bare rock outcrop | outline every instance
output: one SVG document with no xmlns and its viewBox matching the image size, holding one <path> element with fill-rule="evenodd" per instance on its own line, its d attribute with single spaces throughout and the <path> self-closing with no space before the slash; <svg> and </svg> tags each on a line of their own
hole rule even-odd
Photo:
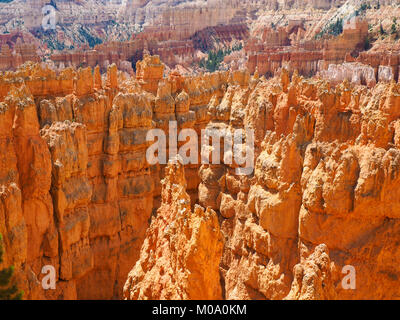
<svg viewBox="0 0 400 320">
<path fill-rule="evenodd" d="M 5 240 L 5 264 L 15 264 L 19 286 L 26 291 L 26 299 L 107 299 L 123 297 L 133 299 L 392 299 L 400 295 L 398 287 L 400 252 L 397 247 L 399 224 L 400 88 L 394 81 L 381 81 L 372 87 L 357 85 L 345 80 L 333 86 L 318 78 L 306 79 L 285 69 L 276 77 L 268 79 L 239 70 L 185 77 L 175 72 L 164 78 L 164 66 L 158 57 L 147 56 L 139 63 L 136 78 L 127 78 L 112 64 L 102 78 L 99 70 L 66 68 L 60 74 L 42 65 L 32 64 L 0 76 L 0 143 L 5 151 L 0 156 L 0 228 Z M 218 164 L 197 163 L 183 167 L 178 163 L 151 165 L 146 161 L 147 133 L 152 129 L 168 130 L 169 122 L 177 120 L 177 134 L 184 128 L 193 128 L 200 135 L 202 129 L 220 129 L 228 132 L 240 128 L 254 129 L 254 170 L 246 175 L 237 175 L 238 164 L 222 158 Z M 41 268 L 46 264 L 56 267 L 57 290 L 46 291 L 41 288 Z M 343 270 L 347 265 L 355 269 L 356 287 L 351 289 L 342 286 Z"/>
<path fill-rule="evenodd" d="M 152 221 L 150 226 L 146 233 L 146 238 L 142 247 L 140 258 L 129 275 L 124 288 L 124 297 L 128 299 L 189 299 L 193 300 L 222 299 L 222 290 L 220 282 L 219 265 L 222 252 L 223 242 L 217 215 L 211 208 L 206 210 L 197 205 L 192 212 L 190 205 L 190 198 L 185 189 L 186 184 L 183 166 L 179 161 L 176 163 L 170 162 L 166 169 L 165 177 L 162 183 L 162 204 Z"/>
</svg>

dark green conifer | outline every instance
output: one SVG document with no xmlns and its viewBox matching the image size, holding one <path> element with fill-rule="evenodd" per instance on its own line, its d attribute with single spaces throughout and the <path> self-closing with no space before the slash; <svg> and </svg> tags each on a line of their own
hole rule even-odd
<svg viewBox="0 0 400 320">
<path fill-rule="evenodd" d="M 10 267 L 0 270 L 0 300 L 21 300 L 23 295 L 22 291 L 18 290 L 17 286 L 13 283 L 12 279 L 14 272 L 14 267 L 10 265 Z M 3 253 L 4 255 L 3 244 L 2 235 L 0 233 L 0 265 L 3 261 Z"/>
</svg>

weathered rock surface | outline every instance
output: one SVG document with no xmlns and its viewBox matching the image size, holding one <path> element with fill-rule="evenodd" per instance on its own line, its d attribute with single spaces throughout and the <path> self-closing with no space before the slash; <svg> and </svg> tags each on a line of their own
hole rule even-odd
<svg viewBox="0 0 400 320">
<path fill-rule="evenodd" d="M 60 74 L 37 64 L 27 64 L 16 72 L 8 72 L 0 77 L 0 142 L 4 151 L 0 156 L 0 230 L 5 240 L 5 265 L 15 264 L 19 284 L 25 291 L 27 299 L 107 299 L 124 297 L 132 299 L 393 299 L 400 295 L 398 285 L 400 253 L 398 249 L 400 197 L 397 187 L 399 183 L 400 140 L 399 85 L 394 82 L 380 81 L 372 88 L 343 81 L 332 88 L 327 81 L 314 78 L 306 79 L 285 70 L 277 77 L 268 80 L 244 71 L 219 72 L 186 78 L 175 72 L 163 78 L 164 66 L 158 57 L 145 56 L 138 65 L 136 79 L 124 77 L 113 64 L 102 78 L 99 70 L 66 68 Z M 222 160 L 219 165 L 191 164 L 184 168 L 178 163 L 169 165 L 164 176 L 165 165 L 148 165 L 146 133 L 153 128 L 168 130 L 170 120 L 177 120 L 177 132 L 185 128 L 194 128 L 199 135 L 203 128 L 230 130 L 247 127 L 254 129 L 255 151 L 253 174 L 242 176 L 236 174 L 237 164 Z M 41 286 L 41 269 L 45 264 L 56 267 L 57 290 L 44 291 Z M 356 289 L 342 288 L 343 267 L 351 265 L 356 271 Z"/>
<path fill-rule="evenodd" d="M 98 67 L 92 72 L 90 68 L 76 70 L 68 68 L 58 73 L 42 65 L 29 63 L 19 70 L 2 75 L 0 95 L 3 121 L 1 135 L 4 147 L 1 185 L 3 204 L 0 232 L 4 235 L 7 254 L 4 264 L 14 264 L 18 272 L 18 279 L 27 299 L 108 299 L 120 297 L 129 271 L 138 259 L 152 212 L 159 207 L 163 166 L 150 166 L 146 160 L 146 151 L 149 146 L 145 136 L 150 129 L 158 128 L 167 130 L 169 121 L 178 120 L 178 130 L 195 127 L 198 132 L 207 125 L 210 117 L 206 107 L 212 97 L 221 97 L 230 79 L 229 73 L 217 73 L 187 79 L 174 72 L 169 78 L 163 78 L 164 66 L 158 57 L 146 56 L 138 65 L 137 78 L 124 81 L 114 64 L 102 78 Z M 41 285 L 41 267 L 52 264 L 56 269 L 57 290 L 43 291 Z M 197 190 L 200 180 L 197 174 L 198 165 L 186 168 L 187 189 L 193 204 L 198 199 Z"/>
<path fill-rule="evenodd" d="M 129 275 L 124 288 L 124 297 L 128 299 L 168 299 L 190 299 L 195 300 L 222 299 L 222 288 L 218 285 L 220 281 L 219 265 L 222 253 L 223 241 L 217 214 L 211 209 L 205 210 L 198 205 L 191 211 L 189 195 L 185 192 L 186 184 L 183 166 L 180 162 L 175 163 L 171 162 L 166 169 L 166 174 L 162 184 L 162 204 L 152 221 L 150 226 L 146 233 L 146 238 L 141 250 L 141 257 Z"/>
<path fill-rule="evenodd" d="M 245 81 L 231 82 L 223 97 L 211 100 L 208 109 L 213 116 L 207 127 L 227 129 L 233 126 L 249 126 L 255 129 L 256 151 L 256 163 L 254 174 L 249 176 L 236 176 L 232 164 L 204 165 L 200 166 L 199 204 L 203 207 L 217 212 L 224 241 L 220 269 L 223 281 L 214 284 L 214 290 L 222 289 L 224 299 L 395 299 L 399 294 L 397 285 L 399 253 L 396 247 L 400 225 L 398 219 L 398 198 L 395 185 L 398 178 L 397 100 L 398 84 L 381 82 L 372 89 L 361 86 L 352 87 L 345 81 L 332 90 L 326 82 L 319 80 L 305 80 L 295 74 L 291 80 L 286 71 L 280 77 L 268 81 L 254 77 Z M 163 261 L 162 265 L 170 264 L 173 260 L 170 253 L 155 250 L 148 244 L 142 247 L 140 261 L 154 261 L 154 268 L 135 266 L 126 284 L 125 297 L 135 299 L 162 297 L 159 293 L 179 290 L 179 283 L 172 287 L 162 282 L 157 261 Z M 168 231 L 170 237 L 181 238 L 180 228 L 175 232 L 156 218 L 146 241 L 160 241 L 154 235 Z M 356 286 L 353 290 L 343 286 L 345 266 L 355 267 Z M 156 289 L 144 291 L 153 281 L 158 283 Z M 171 205 L 171 201 L 163 198 L 161 208 Z M 185 254 L 182 249 L 174 255 Z"/>
</svg>

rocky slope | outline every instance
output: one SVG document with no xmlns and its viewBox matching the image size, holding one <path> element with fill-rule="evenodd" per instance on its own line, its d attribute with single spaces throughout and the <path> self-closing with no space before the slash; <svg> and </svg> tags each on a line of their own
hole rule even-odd
<svg viewBox="0 0 400 320">
<path fill-rule="evenodd" d="M 107 83 L 103 86 L 98 67 L 93 75 L 90 69 L 75 71 L 68 69 L 59 75 L 35 65 L 28 65 L 24 70 L 2 77 L 2 116 L 4 120 L 2 139 L 5 148 L 11 152 L 3 154 L 2 166 L 3 202 L 1 231 L 5 236 L 7 247 L 7 263 L 16 264 L 27 299 L 46 298 L 72 299 L 77 298 L 111 298 L 121 296 L 120 292 L 130 264 L 134 263 L 144 235 L 143 226 L 151 214 L 153 184 L 145 177 L 151 175 L 148 166 L 140 159 L 147 145 L 128 136 L 133 130 L 138 134 L 151 124 L 151 111 L 147 101 L 134 94 L 120 94 L 117 99 L 117 68 L 109 68 Z M 52 265 L 56 268 L 58 281 L 57 290 L 44 292 L 38 279 L 43 265 Z M 141 119 L 137 119 L 133 113 L 126 113 L 124 109 L 128 101 L 137 101 Z"/>
<path fill-rule="evenodd" d="M 3 74 L 0 79 L 0 142 L 3 146 L 0 163 L 1 207 L 0 231 L 5 239 L 5 265 L 15 264 L 20 287 L 25 290 L 27 299 L 152 298 L 191 299 L 203 298 L 246 299 L 267 299 L 360 298 L 389 299 L 399 297 L 398 285 L 400 253 L 398 246 L 400 198 L 398 194 L 400 149 L 399 128 L 399 84 L 382 82 L 371 88 L 352 85 L 345 81 L 333 88 L 325 81 L 316 78 L 306 79 L 284 71 L 277 77 L 267 80 L 243 71 L 221 72 L 186 78 L 175 72 L 163 79 L 164 66 L 157 56 L 146 56 L 137 64 L 136 78 L 127 78 L 112 65 L 102 78 L 99 69 L 64 69 L 60 74 L 36 64 L 27 64 L 17 71 Z M 169 120 L 177 120 L 179 130 L 193 127 L 198 133 L 205 128 L 231 129 L 248 127 L 255 130 L 255 170 L 251 176 L 236 176 L 236 164 L 222 161 L 219 165 L 187 165 L 171 164 L 165 169 L 164 165 L 149 165 L 146 160 L 146 133 L 155 127 L 167 132 Z M 54 265 L 57 272 L 57 289 L 46 291 L 41 287 L 43 265 Z M 356 290 L 343 289 L 343 266 L 352 265 L 356 271 Z"/>
<path fill-rule="evenodd" d="M 137 34 L 148 43 L 140 44 L 127 43 L 125 47 L 140 47 L 140 55 L 145 48 L 152 53 L 160 55 L 172 69 L 176 64 L 183 64 L 186 68 L 197 60 L 192 46 L 206 51 L 222 45 L 228 47 L 232 45 L 232 40 L 244 40 L 248 38 L 248 26 L 260 16 L 264 17 L 272 12 L 274 16 L 287 15 L 288 8 L 293 8 L 291 15 L 295 16 L 307 7 L 307 13 L 301 17 L 310 20 L 314 14 L 313 10 L 318 9 L 319 15 L 323 16 L 325 12 L 343 1 L 282 1 L 270 0 L 244 1 L 232 0 L 194 1 L 190 0 L 182 1 L 169 0 L 111 1 L 92 0 L 86 1 L 73 1 L 15 0 L 9 3 L 0 3 L 0 45 L 4 47 L 0 56 L 0 70 L 14 69 L 26 61 L 46 60 L 55 52 L 54 62 L 62 62 L 64 66 L 92 66 L 93 60 L 103 67 L 106 60 L 109 64 L 116 63 L 120 69 L 124 68 L 120 62 L 131 61 L 135 53 L 120 56 L 120 52 L 113 50 L 111 55 L 90 51 L 97 45 L 103 42 L 108 49 L 115 49 L 115 41 L 129 41 Z M 41 27 L 47 15 L 41 11 L 48 3 L 54 8 L 55 20 L 54 29 L 45 30 Z M 18 38 L 21 38 L 26 50 L 13 49 Z M 263 13 L 265 9 L 271 10 L 267 14 Z M 188 39 L 194 37 L 193 43 Z M 26 35 L 22 38 L 19 34 Z"/>
<path fill-rule="evenodd" d="M 179 300 L 184 299 L 197 300 L 222 299 L 222 287 L 214 285 L 220 282 L 219 266 L 223 245 L 223 240 L 217 214 L 211 209 L 204 209 L 198 205 L 191 211 L 191 200 L 185 189 L 187 185 L 183 165 L 178 161 L 171 161 L 166 170 L 166 175 L 162 183 L 162 203 L 146 233 L 146 238 L 141 250 L 141 258 L 130 273 L 124 289 L 126 298 L 133 299 L 158 299 Z"/>
<path fill-rule="evenodd" d="M 399 274 L 397 264 L 400 258 L 397 242 L 399 226 L 396 187 L 399 177 L 399 153 L 397 137 L 398 108 L 398 83 L 379 84 L 372 90 L 362 87 L 351 87 L 345 81 L 334 90 L 325 82 L 316 79 L 306 80 L 296 75 L 290 80 L 287 72 L 283 72 L 279 79 L 268 80 L 255 78 L 230 85 L 222 99 L 212 100 L 208 108 L 214 116 L 208 126 L 230 127 L 247 126 L 254 128 L 256 137 L 256 165 L 254 175 L 242 177 L 235 176 L 232 165 L 202 165 L 199 170 L 201 182 L 198 189 L 200 206 L 218 212 L 224 243 L 220 264 L 221 282 L 214 282 L 214 291 L 222 290 L 224 299 L 392 299 L 400 296 L 396 285 Z M 185 247 L 176 247 L 174 254 L 152 250 L 149 244 L 174 238 L 176 243 L 185 243 L 187 235 L 180 231 L 181 218 L 175 218 L 178 226 L 174 229 L 164 227 L 171 222 L 164 217 L 154 221 L 146 237 L 139 261 L 131 272 L 125 287 L 125 297 L 132 299 L 158 297 L 167 298 L 175 290 L 188 292 L 189 288 L 179 285 L 163 284 L 164 274 L 174 273 L 174 267 L 161 272 L 156 262 L 148 266 L 149 261 L 164 261 L 163 265 L 172 264 L 176 256 L 185 255 Z M 177 212 L 181 208 L 178 200 L 185 183 L 177 181 L 172 197 L 163 197 L 161 208 L 169 208 L 169 212 Z M 350 289 L 343 284 L 347 266 L 355 267 L 356 289 Z M 197 229 L 197 223 L 190 225 L 189 220 L 197 215 L 187 211 L 188 230 Z M 183 271 L 194 267 L 183 260 Z M 161 283 L 154 291 L 148 289 L 152 283 Z M 190 298 L 190 295 L 180 294 L 177 298 Z M 168 230 L 168 235 L 161 236 L 160 232 Z M 204 270 L 203 279 L 210 273 Z M 210 266 L 216 262 L 212 257 Z"/>
<path fill-rule="evenodd" d="M 4 235 L 6 251 L 4 265 L 14 264 L 18 272 L 18 279 L 27 299 L 47 298 L 52 299 L 119 298 L 128 273 L 138 258 L 152 211 L 160 202 L 162 169 L 157 166 L 150 167 L 145 158 L 147 148 L 146 133 L 151 128 L 167 129 L 169 120 L 177 119 L 179 128 L 204 128 L 210 119 L 205 109 L 212 96 L 221 97 L 228 82 L 233 80 L 228 72 L 185 79 L 178 74 L 171 74 L 169 79 L 163 79 L 164 66 L 157 57 L 147 57 L 137 65 L 137 80 L 118 76 L 116 65 L 110 66 L 103 79 L 98 69 L 65 69 L 60 74 L 36 64 L 27 64 L 15 73 L 9 72 L 1 76 L 0 97 L 3 119 L 1 140 L 6 151 L 2 154 L 1 167 L 2 202 L 0 232 Z M 41 287 L 41 267 L 52 264 L 57 270 L 57 290 L 44 292 Z M 199 179 L 196 166 L 186 169 L 189 195 L 196 201 Z"/>
<path fill-rule="evenodd" d="M 248 68 L 252 74 L 257 68 L 259 73 L 268 77 L 275 75 L 283 66 L 291 72 L 298 70 L 304 77 L 318 74 L 335 85 L 344 80 L 372 87 L 378 81 L 398 80 L 399 71 L 400 29 L 397 20 L 400 8 L 399 0 L 375 1 L 352 0 L 290 1 L 265 0 L 249 1 L 226 0 L 210 1 L 201 0 L 193 1 L 158 0 L 122 1 L 52 1 L 51 5 L 55 8 L 56 22 L 55 29 L 44 31 L 41 24 L 45 15 L 40 11 L 47 2 L 40 0 L 16 0 L 0 5 L 0 71 L 14 70 L 27 61 L 45 61 L 57 69 L 99 66 L 102 74 L 113 62 L 121 70 L 133 75 L 136 62 L 142 59 L 144 53 L 159 55 L 167 66 L 167 72 L 176 68 L 186 74 L 195 74 L 207 71 Z M 225 57 L 224 62 L 207 69 L 203 62 L 211 51 L 231 49 L 245 47 Z"/>
</svg>

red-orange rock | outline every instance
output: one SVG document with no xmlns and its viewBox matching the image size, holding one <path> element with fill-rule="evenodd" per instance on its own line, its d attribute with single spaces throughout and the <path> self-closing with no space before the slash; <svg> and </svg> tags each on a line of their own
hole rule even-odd
<svg viewBox="0 0 400 320">
<path fill-rule="evenodd" d="M 397 282 L 400 253 L 397 247 L 399 229 L 400 195 L 397 187 L 399 183 L 399 85 L 394 82 L 381 82 L 370 88 L 345 81 L 333 87 L 326 81 L 316 78 L 305 79 L 297 74 L 284 71 L 277 77 L 267 80 L 244 71 L 222 72 L 186 77 L 175 72 L 165 79 L 163 75 L 164 66 L 157 57 L 148 56 L 139 65 L 137 79 L 125 77 L 112 65 L 102 80 L 98 71 L 66 69 L 58 73 L 44 66 L 27 64 L 19 70 L 0 75 L 0 143 L 4 151 L 0 156 L 0 229 L 5 241 L 5 264 L 15 264 L 19 284 L 28 299 L 102 299 L 121 298 L 123 294 L 127 298 L 203 299 L 207 298 L 238 299 L 393 299 L 399 295 Z M 236 176 L 237 164 L 222 159 L 220 164 L 192 164 L 184 168 L 178 164 L 170 164 L 164 177 L 164 165 L 151 166 L 146 162 L 147 132 L 152 128 L 167 129 L 169 120 L 178 120 L 178 129 L 193 128 L 199 133 L 204 127 L 228 130 L 247 127 L 255 130 L 254 172 L 247 176 Z M 57 290 L 45 292 L 41 286 L 41 267 L 52 264 L 57 270 Z M 342 284 L 344 266 L 352 266 L 356 271 L 356 290 L 346 290 Z"/>
<path fill-rule="evenodd" d="M 146 234 L 146 239 L 142 248 L 140 259 L 130 273 L 124 288 L 124 295 L 126 299 L 206 299 L 222 299 L 222 289 L 220 284 L 219 265 L 221 257 L 223 244 L 217 214 L 209 209 L 205 210 L 196 205 L 192 213 L 190 205 L 190 198 L 185 189 L 186 184 L 183 166 L 179 162 L 175 164 L 171 162 L 167 167 L 162 189 L 162 205 L 158 210 Z"/>
</svg>

